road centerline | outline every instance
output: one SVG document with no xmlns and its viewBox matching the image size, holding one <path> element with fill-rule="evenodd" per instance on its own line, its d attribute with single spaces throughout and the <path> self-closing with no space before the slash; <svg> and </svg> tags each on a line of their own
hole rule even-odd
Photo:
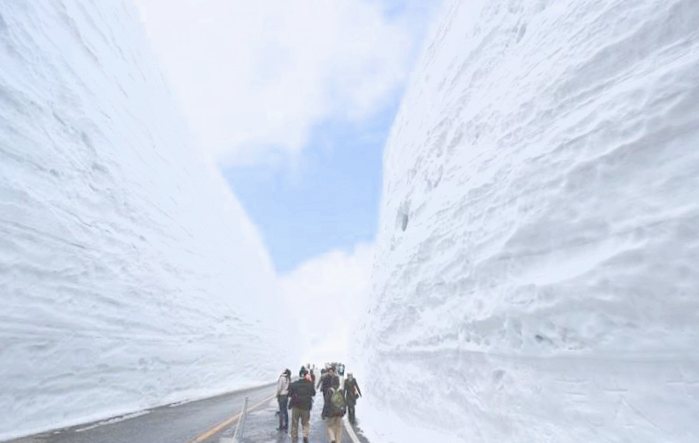
<svg viewBox="0 0 699 443">
<path fill-rule="evenodd" d="M 226 428 L 234 424 L 238 420 L 239 420 L 242 414 L 242 411 L 225 420 L 206 431 L 195 438 L 188 443 L 201 443 L 205 441 L 218 433 L 223 431 Z M 258 408 L 262 405 L 272 400 L 276 395 L 272 395 L 250 407 L 248 407 L 248 412 L 252 411 Z"/>
</svg>

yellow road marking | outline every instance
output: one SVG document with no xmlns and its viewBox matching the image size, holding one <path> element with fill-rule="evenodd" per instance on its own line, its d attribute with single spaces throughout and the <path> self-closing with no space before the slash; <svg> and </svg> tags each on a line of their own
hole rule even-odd
<svg viewBox="0 0 699 443">
<path fill-rule="evenodd" d="M 189 442 L 190 443 L 200 443 L 210 438 L 214 435 L 224 430 L 225 428 L 230 426 L 240 419 L 242 412 L 229 418 L 218 424 L 212 428 Z M 248 408 L 248 412 L 249 412 L 270 401 L 277 396 L 273 395 Z"/>
</svg>

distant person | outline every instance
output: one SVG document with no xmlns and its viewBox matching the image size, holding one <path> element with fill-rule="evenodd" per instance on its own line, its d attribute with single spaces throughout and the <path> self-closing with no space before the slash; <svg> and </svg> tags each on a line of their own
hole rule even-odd
<svg viewBox="0 0 699 443">
<path fill-rule="evenodd" d="M 316 378 L 313 367 L 312 369 L 311 367 L 310 374 L 311 380 L 315 387 L 316 379 Z"/>
<path fill-rule="evenodd" d="M 322 380 L 325 378 L 327 370 L 324 368 L 322 368 L 320 372 L 320 378 L 315 386 L 316 390 L 320 390 L 322 384 Z"/>
<path fill-rule="evenodd" d="M 313 399 L 316 392 L 313 384 L 310 380 L 310 377 L 306 377 L 308 374 L 306 368 L 302 367 L 299 373 L 299 379 L 291 383 L 289 387 L 289 408 L 292 409 L 291 438 L 292 442 L 298 442 L 298 421 L 301 420 L 303 431 L 303 442 L 308 443 L 308 439 L 310 430 L 310 411 L 312 407 Z"/>
<path fill-rule="evenodd" d="M 278 402 L 279 410 L 278 414 L 279 418 L 279 424 L 278 431 L 288 431 L 288 411 L 287 407 L 288 399 L 288 393 L 290 382 L 291 371 L 287 368 L 280 376 L 278 380 L 276 394 Z"/>
<path fill-rule="evenodd" d="M 306 379 L 308 381 L 312 382 L 314 385 L 315 386 L 313 377 L 309 371 L 308 367 L 304 366 L 302 366 L 300 371 L 303 371 L 304 375 L 302 378 Z"/>
<path fill-rule="evenodd" d="M 341 443 L 343 430 L 342 419 L 346 411 L 345 395 L 342 389 L 338 387 L 330 387 L 324 399 L 324 405 L 322 415 L 325 421 L 328 437 L 331 443 Z"/>
<path fill-rule="evenodd" d="M 319 384 L 324 396 L 326 395 L 329 389 L 333 387 L 338 389 L 340 386 L 339 378 L 336 374 L 335 367 L 331 367 L 327 369 L 324 377 L 321 377 Z"/>
<path fill-rule="evenodd" d="M 328 371 L 324 368 L 322 368 L 320 372 L 320 376 L 316 384 L 315 385 L 315 389 L 318 391 L 320 391 L 322 386 L 322 382 L 326 376 L 327 372 Z"/>
<path fill-rule="evenodd" d="M 355 407 L 357 399 L 362 396 L 362 394 L 357 382 L 352 373 L 348 373 L 343 387 L 344 389 L 347 408 L 349 422 L 353 424 L 355 423 Z"/>
<path fill-rule="evenodd" d="M 335 368 L 331 366 L 331 367 L 327 369 L 326 373 L 319 382 L 319 385 L 323 394 L 324 402 L 324 407 L 323 411 L 325 411 L 326 398 L 331 388 L 339 389 L 340 385 L 339 377 L 335 373 Z M 322 418 L 325 418 L 324 412 L 321 414 Z"/>
</svg>

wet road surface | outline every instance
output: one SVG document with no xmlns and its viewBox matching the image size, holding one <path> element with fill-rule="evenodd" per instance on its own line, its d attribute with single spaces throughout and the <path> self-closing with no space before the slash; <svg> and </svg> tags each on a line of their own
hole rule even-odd
<svg viewBox="0 0 699 443">
<path fill-rule="evenodd" d="M 242 411 L 245 398 L 249 397 L 249 407 L 258 406 L 248 413 L 240 443 L 291 443 L 289 434 L 276 431 L 278 425 L 276 397 L 274 399 L 275 383 L 265 386 L 231 393 L 203 400 L 180 404 L 168 405 L 128 416 L 115 418 L 9 441 L 12 443 L 219 443 L 222 437 L 232 437 L 238 422 L 238 415 Z M 311 443 L 324 443 L 328 442 L 325 426 L 320 416 L 323 399 L 316 399 L 311 415 L 311 429 L 309 438 Z M 369 443 L 362 434 L 359 421 L 354 427 L 358 442 Z M 344 428 L 342 443 L 353 443 L 354 441 Z M 349 423 L 344 419 L 344 426 Z M 302 436 L 301 428 L 298 435 Z"/>
<path fill-rule="evenodd" d="M 254 405 L 267 398 L 272 398 L 275 393 L 275 383 L 265 386 L 231 393 L 203 400 L 155 408 L 141 415 L 125 419 L 118 418 L 74 427 L 10 441 L 12 443 L 189 443 L 224 421 L 238 414 L 242 410 L 245 397 L 249 397 L 249 404 Z M 218 442 L 218 438 L 209 438 L 201 442 Z"/>
<path fill-rule="evenodd" d="M 279 421 L 275 414 L 277 410 L 277 399 L 272 399 L 262 406 L 248 414 L 244 427 L 243 435 L 239 443 L 291 443 L 292 441 L 288 433 L 275 431 Z M 311 413 L 309 443 L 325 443 L 329 441 L 324 423 L 320 416 L 323 399 L 316 399 Z M 359 443 L 369 443 L 361 432 L 359 421 L 354 428 Z M 346 429 L 348 422 L 344 420 L 344 429 L 342 443 L 353 443 Z M 231 437 L 235 430 L 235 425 L 223 432 L 222 437 Z M 299 441 L 301 441 L 302 433 L 301 427 L 299 427 Z M 211 443 L 219 441 L 212 440 Z"/>
</svg>

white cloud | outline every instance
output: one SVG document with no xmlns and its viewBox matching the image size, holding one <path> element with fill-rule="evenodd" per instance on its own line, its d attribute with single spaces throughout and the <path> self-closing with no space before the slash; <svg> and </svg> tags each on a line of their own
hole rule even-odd
<svg viewBox="0 0 699 443">
<path fill-rule="evenodd" d="M 420 36 L 426 8 L 421 2 L 409 1 L 401 12 L 385 15 L 381 1 L 345 0 L 295 0 L 273 1 L 225 0 L 136 0 L 155 51 L 199 143 L 214 154 L 219 161 L 239 163 L 301 150 L 306 143 L 313 126 L 329 119 L 363 119 L 380 109 L 404 82 Z"/>
<path fill-rule="evenodd" d="M 323 363 L 327 361 L 343 361 L 347 357 L 352 334 L 361 324 L 361 319 L 368 295 L 373 257 L 373 246 L 363 244 L 358 246 L 350 253 L 339 251 L 329 252 L 306 262 L 290 273 L 281 277 L 280 285 L 287 304 L 290 308 L 289 320 L 298 324 L 303 342 L 296 344 L 303 349 L 304 359 L 316 363 Z"/>
</svg>

